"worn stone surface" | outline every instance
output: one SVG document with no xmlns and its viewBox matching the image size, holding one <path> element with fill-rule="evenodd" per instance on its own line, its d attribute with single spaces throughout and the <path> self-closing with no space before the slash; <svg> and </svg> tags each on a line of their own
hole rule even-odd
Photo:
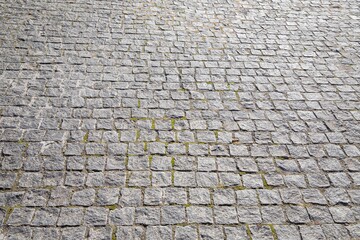
<svg viewBox="0 0 360 240">
<path fill-rule="evenodd" d="M 360 215 L 360 8 L 357 0 L 330 1 L 290 0 L 196 0 L 75 1 L 51 0 L 0 1 L 0 239 L 273 239 L 358 239 Z"/>
</svg>

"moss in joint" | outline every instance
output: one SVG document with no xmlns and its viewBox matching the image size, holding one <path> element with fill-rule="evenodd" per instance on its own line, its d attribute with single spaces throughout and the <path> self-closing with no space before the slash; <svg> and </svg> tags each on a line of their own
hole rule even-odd
<svg viewBox="0 0 360 240">
<path fill-rule="evenodd" d="M 152 164 L 153 156 L 151 154 L 149 157 L 149 165 L 151 168 Z"/>
<path fill-rule="evenodd" d="M 250 240 L 252 240 L 251 232 L 248 224 L 246 224 L 246 232 Z"/>
<path fill-rule="evenodd" d="M 136 141 L 138 141 L 140 137 L 140 130 L 136 130 Z"/>
<path fill-rule="evenodd" d="M 118 135 L 118 140 L 121 141 L 121 131 L 119 130 L 117 131 Z"/>
<path fill-rule="evenodd" d="M 128 166 L 128 156 L 125 157 L 125 162 L 124 162 L 126 169 Z"/>
<path fill-rule="evenodd" d="M 274 224 L 269 224 L 269 226 L 271 230 L 274 240 L 278 240 L 278 237 L 273 225 Z"/>
<path fill-rule="evenodd" d="M 114 210 L 118 207 L 117 206 L 116 204 L 112 205 L 109 205 L 105 207 L 108 208 L 110 210 Z"/>
<path fill-rule="evenodd" d="M 243 186 L 236 186 L 232 188 L 235 190 L 243 190 L 247 189 Z"/>
<path fill-rule="evenodd" d="M 112 235 L 111 239 L 114 240 L 116 240 L 116 235 L 117 229 L 114 225 L 114 227 L 112 227 Z"/>
<path fill-rule="evenodd" d="M 147 142 L 144 142 L 144 150 L 145 152 L 149 149 L 148 148 Z"/>
<path fill-rule="evenodd" d="M 89 132 L 86 132 L 83 138 L 83 143 L 87 143 L 88 141 L 89 136 Z"/>
<path fill-rule="evenodd" d="M 262 179 L 263 183 L 265 189 L 269 189 L 270 190 L 274 188 L 270 186 L 269 186 L 264 176 L 265 175 L 262 175 Z"/>
<path fill-rule="evenodd" d="M 10 207 L 6 208 L 6 215 L 3 222 L 5 223 L 3 224 L 6 224 L 11 214 L 14 210 L 14 207 Z"/>
</svg>

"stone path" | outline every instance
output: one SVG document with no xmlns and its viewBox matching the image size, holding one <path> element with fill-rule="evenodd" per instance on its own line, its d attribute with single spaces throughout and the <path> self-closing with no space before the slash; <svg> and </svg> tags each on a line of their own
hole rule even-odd
<svg viewBox="0 0 360 240">
<path fill-rule="evenodd" d="M 102 1 L 86 0 L 72 1 L 52 0 L 0 1 L 0 239 L 216 239 L 276 239 L 280 240 L 315 239 L 360 239 L 360 6 L 358 0 L 291 0 L 114 0 Z"/>
</svg>

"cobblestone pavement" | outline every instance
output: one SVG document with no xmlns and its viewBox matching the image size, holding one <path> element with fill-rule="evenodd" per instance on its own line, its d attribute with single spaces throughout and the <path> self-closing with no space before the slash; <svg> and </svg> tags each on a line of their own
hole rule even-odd
<svg viewBox="0 0 360 240">
<path fill-rule="evenodd" d="M 358 0 L 138 0 L 80 1 L 44 0 L 14 1 L 0 0 L 0 239 L 238 239 L 276 239 L 280 240 L 315 239 L 360 239 L 360 6 Z"/>
</svg>

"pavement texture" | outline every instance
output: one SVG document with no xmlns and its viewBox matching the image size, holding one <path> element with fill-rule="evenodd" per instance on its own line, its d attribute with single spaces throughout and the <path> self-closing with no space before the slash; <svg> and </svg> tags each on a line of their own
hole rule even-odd
<svg viewBox="0 0 360 240">
<path fill-rule="evenodd" d="M 324 1 L 292 0 L 146 0 L 72 1 L 50 0 L 12 1 L 0 0 L 0 239 L 179 239 L 276 239 L 281 240 L 360 239 L 360 6 L 358 0 Z"/>
</svg>

